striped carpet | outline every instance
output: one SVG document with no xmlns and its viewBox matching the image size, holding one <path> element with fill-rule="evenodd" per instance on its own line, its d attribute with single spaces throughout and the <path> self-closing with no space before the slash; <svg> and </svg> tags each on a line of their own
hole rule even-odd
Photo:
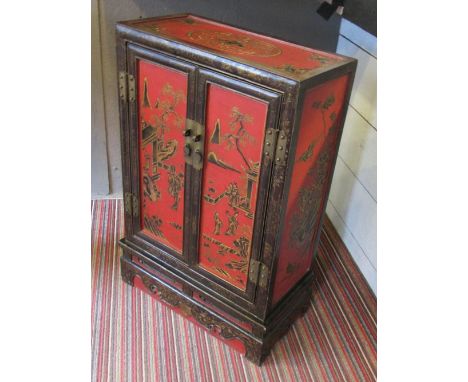
<svg viewBox="0 0 468 382">
<path fill-rule="evenodd" d="M 120 280 L 118 239 L 123 236 L 123 209 L 121 200 L 97 200 L 92 202 L 92 381 L 126 382 L 161 381 L 214 381 L 376 381 L 376 299 L 359 271 L 328 221 L 321 237 L 318 259 L 315 263 L 316 285 L 314 300 L 306 315 L 295 323 L 287 335 L 279 341 L 261 367 L 255 366 L 233 350 L 140 291 L 125 284 Z"/>
</svg>

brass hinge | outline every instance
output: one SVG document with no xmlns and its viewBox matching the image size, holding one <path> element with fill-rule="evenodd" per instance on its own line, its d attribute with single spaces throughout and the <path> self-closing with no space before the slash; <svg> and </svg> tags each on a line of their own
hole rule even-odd
<svg viewBox="0 0 468 382">
<path fill-rule="evenodd" d="M 134 102 L 135 100 L 135 93 L 136 95 L 135 86 L 135 80 L 133 75 L 129 74 L 128 75 L 128 79 L 129 97 L 129 102 Z"/>
<path fill-rule="evenodd" d="M 250 262 L 249 273 L 249 278 L 250 282 L 256 284 L 261 288 L 266 288 L 268 280 L 269 271 L 268 267 L 264 264 L 256 260 L 251 260 Z"/>
<path fill-rule="evenodd" d="M 277 135 L 278 134 L 278 130 L 272 129 L 270 128 L 266 130 L 266 135 L 264 149 L 264 154 L 268 159 L 272 159 L 275 151 Z"/>
<path fill-rule="evenodd" d="M 128 192 L 124 194 L 124 209 L 126 214 L 128 214 L 132 215 L 136 217 L 139 215 L 139 207 L 138 198 L 132 193 Z"/>
<path fill-rule="evenodd" d="M 287 154 L 287 146 L 286 148 L 287 141 L 287 137 L 284 131 L 279 131 L 276 147 L 275 156 L 275 164 L 280 165 L 284 165 L 286 164 Z"/>
<path fill-rule="evenodd" d="M 134 102 L 136 97 L 135 82 L 134 76 L 124 71 L 119 71 L 119 93 L 121 101 L 127 102 L 127 96 L 129 102 Z"/>
<path fill-rule="evenodd" d="M 124 71 L 120 71 L 119 74 L 119 91 L 120 99 L 125 102 L 127 102 L 127 73 Z"/>
</svg>

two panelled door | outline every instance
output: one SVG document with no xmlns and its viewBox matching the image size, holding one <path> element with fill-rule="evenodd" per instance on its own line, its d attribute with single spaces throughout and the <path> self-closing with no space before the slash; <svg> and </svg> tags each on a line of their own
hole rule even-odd
<svg viewBox="0 0 468 382">
<path fill-rule="evenodd" d="M 268 191 L 271 168 L 271 161 L 269 157 L 264 160 L 265 146 L 271 144 L 268 139 L 276 126 L 280 96 L 276 93 L 206 70 L 200 69 L 198 79 L 199 108 L 197 106 L 197 117 L 204 126 L 205 132 L 204 156 L 203 169 L 194 173 L 194 186 L 198 201 L 195 213 L 198 219 L 196 264 L 200 272 L 224 284 L 228 289 L 246 296 L 250 300 L 254 299 L 255 286 L 249 279 L 249 269 L 251 261 L 261 257 L 265 204 Z"/>
<path fill-rule="evenodd" d="M 269 135 L 275 135 L 281 94 L 264 89 L 197 66 L 193 64 L 130 44 L 127 59 L 129 76 L 133 76 L 136 90 L 135 99 L 129 108 L 132 192 L 138 198 L 139 216 L 133 218 L 133 235 L 162 251 L 164 255 L 180 261 L 188 273 L 208 286 L 222 287 L 242 300 L 254 302 L 256 283 L 248 277 L 251 260 L 261 259 L 263 226 L 272 162 L 265 154 L 270 148 Z"/>
</svg>

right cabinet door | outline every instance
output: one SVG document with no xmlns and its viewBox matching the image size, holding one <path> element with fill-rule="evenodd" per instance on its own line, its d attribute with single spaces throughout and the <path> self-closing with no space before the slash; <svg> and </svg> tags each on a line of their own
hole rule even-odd
<svg viewBox="0 0 468 382">
<path fill-rule="evenodd" d="M 194 179 L 194 194 L 198 209 L 194 217 L 198 222 L 195 228 L 195 243 L 193 265 L 209 279 L 252 301 L 255 293 L 255 280 L 249 279 L 249 268 L 252 260 L 258 259 L 261 255 L 266 196 L 268 191 L 272 162 L 269 157 L 265 161 L 266 146 L 272 144 L 268 137 L 276 134 L 280 94 L 216 73 L 205 70 L 200 70 L 198 89 L 199 102 L 197 108 L 197 119 L 204 128 L 204 138 L 203 152 L 197 154 L 202 162 Z"/>
</svg>

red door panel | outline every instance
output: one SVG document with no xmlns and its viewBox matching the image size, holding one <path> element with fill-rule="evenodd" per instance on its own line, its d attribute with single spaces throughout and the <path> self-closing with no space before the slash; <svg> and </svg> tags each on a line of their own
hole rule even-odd
<svg viewBox="0 0 468 382">
<path fill-rule="evenodd" d="M 183 130 L 185 126 L 187 107 L 188 74 L 162 65 L 141 60 L 137 60 L 137 83 L 138 121 L 139 129 L 138 142 L 139 146 L 140 218 L 141 229 L 144 234 L 176 251 L 181 256 L 183 252 L 184 222 L 184 196 L 185 162 L 183 150 L 184 144 Z"/>
<path fill-rule="evenodd" d="M 208 83 L 206 93 L 205 141 L 200 220 L 199 251 L 199 266 L 241 290 L 246 290 L 248 270 L 251 254 L 254 221 L 263 144 L 268 110 L 268 103 L 212 83 Z"/>
</svg>

